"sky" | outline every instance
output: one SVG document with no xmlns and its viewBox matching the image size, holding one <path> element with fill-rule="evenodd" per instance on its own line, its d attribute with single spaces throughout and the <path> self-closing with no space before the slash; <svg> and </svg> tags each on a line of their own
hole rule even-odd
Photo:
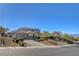
<svg viewBox="0 0 79 59">
<path fill-rule="evenodd" d="M 11 30 L 13 30 L 23 27 L 28 27 L 41 29 L 43 31 L 47 31 L 51 32 L 56 31 L 60 31 L 64 33 L 77 34 L 79 34 L 79 4 L 57 4 L 53 3 L 49 4 L 39 4 L 41 3 L 37 4 L 30 4 L 24 3 L 26 4 L 22 3 L 12 4 L 8 3 L 10 4 L 6 3 L 7 4 L 3 3 L 5 4 L 0 4 L 0 26 L 7 27 Z"/>
</svg>

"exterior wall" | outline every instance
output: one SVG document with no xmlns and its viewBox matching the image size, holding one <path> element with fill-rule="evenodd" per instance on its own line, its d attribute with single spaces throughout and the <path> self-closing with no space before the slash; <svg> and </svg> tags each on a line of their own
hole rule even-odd
<svg viewBox="0 0 79 59">
<path fill-rule="evenodd" d="M 24 39 L 35 40 L 39 37 L 38 36 L 34 34 L 26 34 L 16 33 L 11 37 L 18 39 Z"/>
<path fill-rule="evenodd" d="M 12 36 L 12 37 L 16 39 L 27 39 L 28 36 L 26 35 L 28 34 L 16 33 Z"/>
</svg>

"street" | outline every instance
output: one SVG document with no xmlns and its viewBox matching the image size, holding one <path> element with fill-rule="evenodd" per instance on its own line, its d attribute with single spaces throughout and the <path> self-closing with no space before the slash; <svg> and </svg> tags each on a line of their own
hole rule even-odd
<svg viewBox="0 0 79 59">
<path fill-rule="evenodd" d="M 68 48 L 18 48 L 10 49 L 12 48 L 8 49 L 10 48 L 5 49 L 4 47 L 4 49 L 0 49 L 0 56 L 79 56 L 79 48 L 77 47 L 72 47 Z"/>
</svg>

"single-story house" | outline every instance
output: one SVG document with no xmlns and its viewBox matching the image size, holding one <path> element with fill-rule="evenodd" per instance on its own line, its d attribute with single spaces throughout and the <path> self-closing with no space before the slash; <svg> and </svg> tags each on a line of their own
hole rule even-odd
<svg viewBox="0 0 79 59">
<path fill-rule="evenodd" d="M 8 33 L 8 35 L 16 39 L 20 39 L 33 40 L 38 40 L 39 38 L 40 30 L 38 29 L 24 28 L 21 28 L 17 30 L 12 32 L 12 34 Z"/>
</svg>

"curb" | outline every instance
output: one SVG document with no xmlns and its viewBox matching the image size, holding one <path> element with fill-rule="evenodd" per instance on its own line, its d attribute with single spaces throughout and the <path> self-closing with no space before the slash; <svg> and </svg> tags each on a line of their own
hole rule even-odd
<svg viewBox="0 0 79 59">
<path fill-rule="evenodd" d="M 25 49 L 30 48 L 66 48 L 75 47 L 79 47 L 78 45 L 64 45 L 60 46 L 39 46 L 27 47 L 0 47 L 0 49 L 17 49 L 22 48 L 20 49 L 25 48 L 27 48 Z"/>
<path fill-rule="evenodd" d="M 72 45 L 65 45 L 60 47 L 63 48 L 67 48 L 74 47 L 78 47 L 78 45 L 74 44 Z"/>
</svg>

